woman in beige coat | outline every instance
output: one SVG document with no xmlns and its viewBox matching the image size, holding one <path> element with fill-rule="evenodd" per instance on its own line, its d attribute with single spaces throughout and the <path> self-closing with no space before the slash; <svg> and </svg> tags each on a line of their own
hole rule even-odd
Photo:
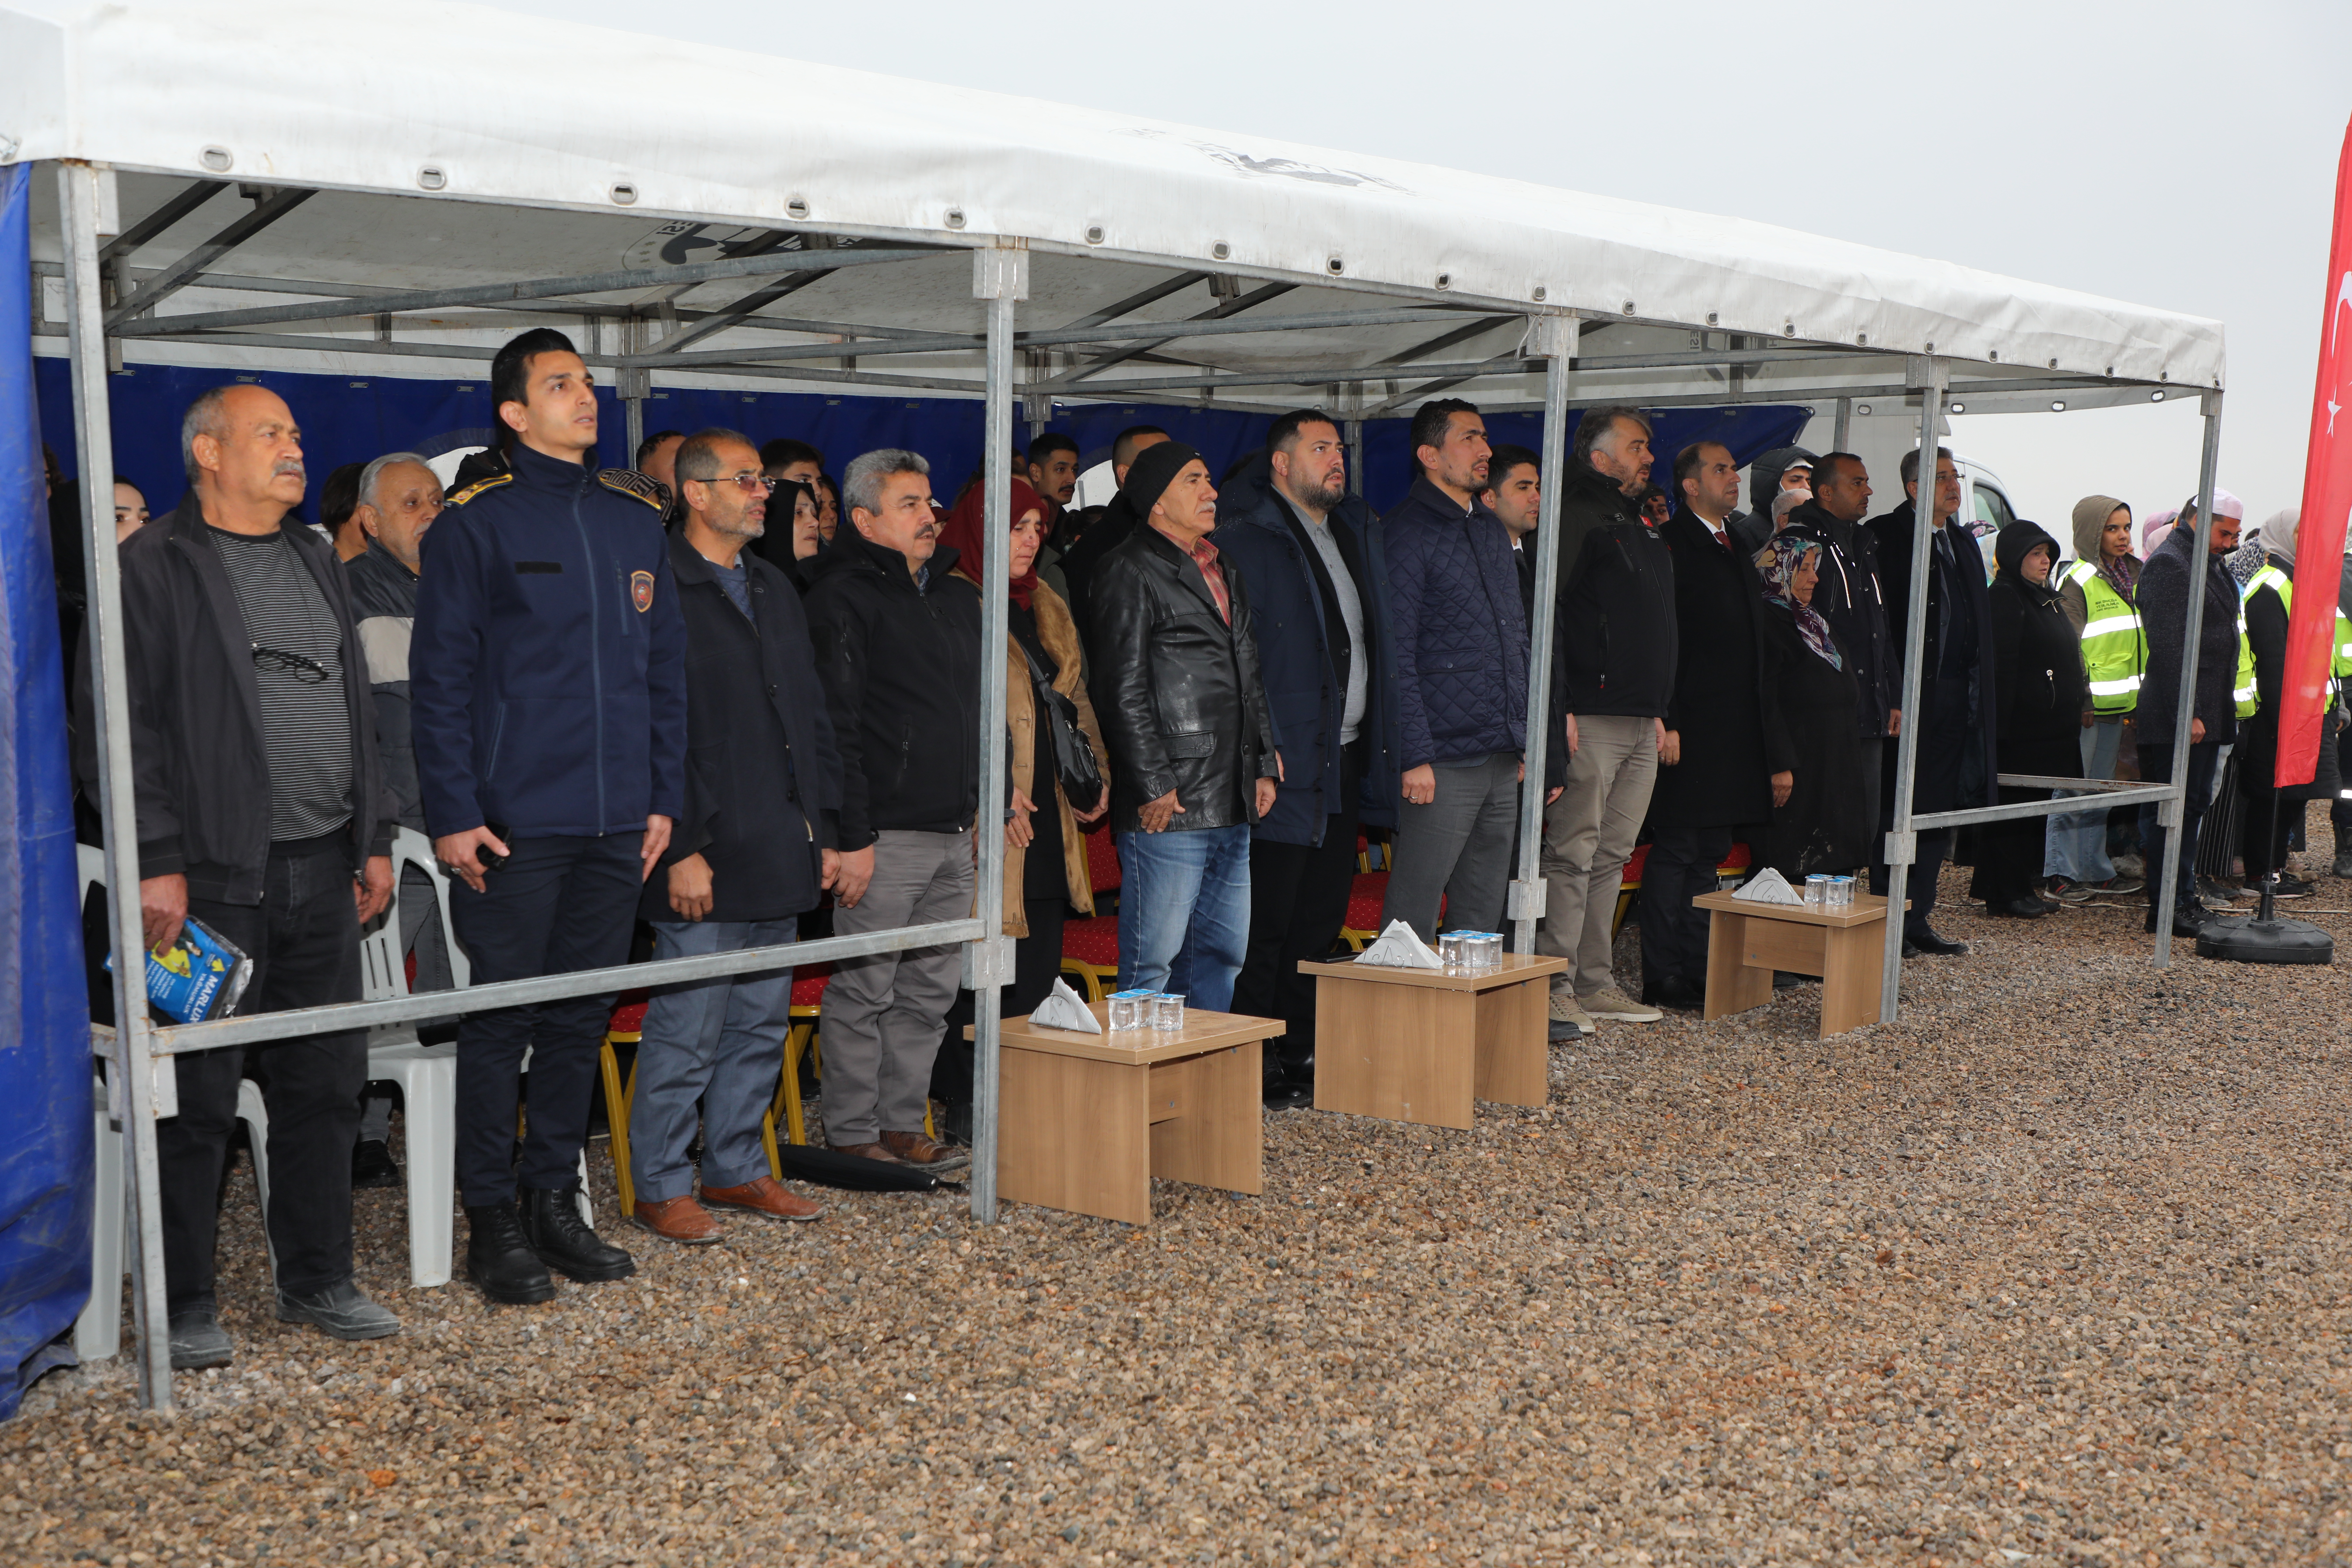
<svg viewBox="0 0 2352 1568">
<path fill-rule="evenodd" d="M 1038 675 L 1076 705 L 1079 727 L 1107 784 L 1110 762 L 1082 677 L 1079 642 L 1068 606 L 1034 572 L 1047 510 L 1030 487 L 1017 479 L 1011 483 L 1010 586 L 1006 705 L 1012 815 L 1007 826 L 1003 914 L 1004 931 L 1015 938 L 1014 980 L 1003 995 L 1004 1016 L 1025 1015 L 1044 1000 L 1060 969 L 1063 924 L 1067 912 L 1094 913 L 1081 828 L 1100 819 L 1108 806 L 1107 787 L 1092 801 L 1073 803 L 1063 790 L 1054 761 L 1052 739 L 1034 686 Z M 985 549 L 984 488 L 975 485 L 946 518 L 939 542 L 958 551 L 955 573 L 981 584 Z"/>
</svg>

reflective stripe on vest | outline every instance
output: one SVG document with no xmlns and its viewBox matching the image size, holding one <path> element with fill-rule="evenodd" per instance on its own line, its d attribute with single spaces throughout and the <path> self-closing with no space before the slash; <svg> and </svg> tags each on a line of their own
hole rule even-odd
<svg viewBox="0 0 2352 1568">
<path fill-rule="evenodd" d="M 2267 563 L 2250 578 L 2242 594 L 2242 604 L 2249 600 L 2259 588 L 2268 586 L 2277 594 L 2291 620 L 2293 605 L 2293 582 L 2278 568 Z M 2336 649 L 2330 668 L 2331 677 L 2339 679 L 2352 676 L 2352 621 L 2339 605 L 2336 614 L 2335 638 Z"/>
<path fill-rule="evenodd" d="M 2069 564 L 2062 580 L 2074 584 L 2084 596 L 2086 617 L 2081 638 L 2083 658 L 2095 714 L 2110 718 L 2133 711 L 2145 670 L 2146 647 L 2139 615 L 2090 563 L 2078 560 Z"/>
<path fill-rule="evenodd" d="M 2291 582 L 2277 568 L 2266 563 L 2249 578 L 2241 592 L 2241 603 L 2237 622 L 2239 637 L 2239 655 L 2237 683 L 2232 694 L 2235 715 L 2241 719 L 2252 717 L 2258 710 L 2258 690 L 2244 606 L 2253 594 L 2265 587 L 2274 589 L 2291 614 Z"/>
</svg>

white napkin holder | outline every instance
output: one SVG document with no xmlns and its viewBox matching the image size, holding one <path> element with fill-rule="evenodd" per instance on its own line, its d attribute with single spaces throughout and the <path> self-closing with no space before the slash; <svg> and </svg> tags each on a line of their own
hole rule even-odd
<svg viewBox="0 0 2352 1568">
<path fill-rule="evenodd" d="M 1100 1035 L 1103 1027 L 1092 1012 L 1064 979 L 1057 976 L 1048 995 L 1028 1017 L 1032 1026 Z"/>
<path fill-rule="evenodd" d="M 1803 899 L 1777 868 L 1767 867 L 1732 894 L 1736 900 L 1800 907 L 1803 906 Z"/>
<path fill-rule="evenodd" d="M 1354 963 L 1437 971 L 1444 967 L 1440 957 L 1431 947 L 1421 940 L 1409 923 L 1400 919 L 1391 921 L 1376 940 L 1356 956 Z"/>
</svg>

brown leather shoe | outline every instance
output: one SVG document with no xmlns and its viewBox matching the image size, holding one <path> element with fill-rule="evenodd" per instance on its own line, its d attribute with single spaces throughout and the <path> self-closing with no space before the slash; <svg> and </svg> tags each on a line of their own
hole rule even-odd
<svg viewBox="0 0 2352 1568">
<path fill-rule="evenodd" d="M 716 1243 L 722 1237 L 722 1228 L 690 1194 L 667 1200 L 637 1200 L 632 1218 L 634 1223 L 665 1239 L 682 1245 L 697 1246 Z"/>
<path fill-rule="evenodd" d="M 823 1205 L 792 1193 L 771 1176 L 760 1175 L 749 1183 L 730 1187 L 715 1187 L 706 1184 L 700 1190 L 704 1205 L 741 1210 L 771 1220 L 812 1221 L 823 1215 Z"/>
<path fill-rule="evenodd" d="M 879 1135 L 883 1145 L 900 1162 L 914 1168 L 933 1173 L 962 1168 L 970 1164 L 969 1152 L 938 1143 L 919 1131 L 886 1131 Z"/>
<path fill-rule="evenodd" d="M 879 1142 L 846 1145 L 830 1145 L 831 1152 L 887 1163 L 904 1163 Z"/>
</svg>

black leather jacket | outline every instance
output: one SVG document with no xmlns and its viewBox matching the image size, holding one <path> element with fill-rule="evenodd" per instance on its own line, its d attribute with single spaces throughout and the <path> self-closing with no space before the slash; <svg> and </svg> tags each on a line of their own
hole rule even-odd
<svg viewBox="0 0 2352 1568">
<path fill-rule="evenodd" d="M 1196 563 L 1158 530 L 1141 525 L 1100 559 L 1091 581 L 1091 693 L 1113 761 L 1111 830 L 1138 831 L 1140 806 L 1174 790 L 1183 810 L 1170 822 L 1171 832 L 1249 825 L 1255 821 L 1255 780 L 1275 775 L 1276 739 L 1263 687 L 1243 575 L 1229 559 L 1219 563 L 1231 602 L 1232 625 L 1220 617 L 1213 593 Z"/>
</svg>

